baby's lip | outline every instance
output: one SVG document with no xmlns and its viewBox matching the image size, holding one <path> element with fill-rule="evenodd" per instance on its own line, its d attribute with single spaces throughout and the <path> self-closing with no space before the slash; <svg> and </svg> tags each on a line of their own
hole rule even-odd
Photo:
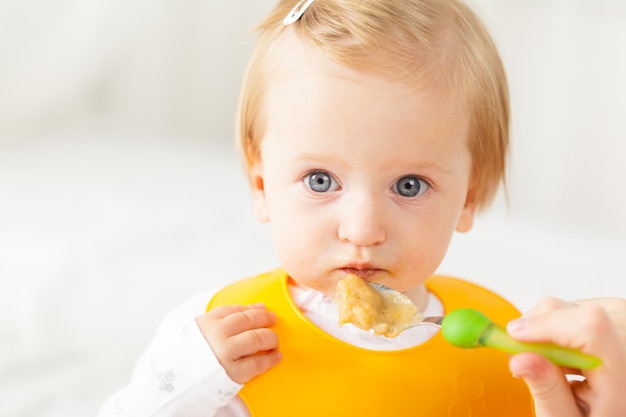
<svg viewBox="0 0 626 417">
<path fill-rule="evenodd" d="M 360 264 L 358 265 L 351 265 L 345 266 L 340 269 L 349 274 L 354 274 L 367 281 L 369 281 L 382 272 L 383 270 L 372 265 Z"/>
</svg>

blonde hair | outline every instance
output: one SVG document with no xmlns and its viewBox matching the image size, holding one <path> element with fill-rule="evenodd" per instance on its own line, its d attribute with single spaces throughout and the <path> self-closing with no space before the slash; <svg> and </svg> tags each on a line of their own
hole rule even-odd
<svg viewBox="0 0 626 417">
<path fill-rule="evenodd" d="M 469 114 L 469 133 L 468 144 L 472 158 L 472 171 L 469 198 L 478 210 L 486 208 L 492 200 L 500 183 L 504 183 L 506 162 L 509 143 L 509 99 L 505 72 L 497 50 L 488 32 L 481 21 L 470 8 L 458 0 L 315 0 L 298 21 L 289 26 L 283 26 L 283 19 L 299 0 L 282 0 L 258 27 L 259 37 L 245 75 L 238 111 L 238 143 L 246 170 L 258 158 L 263 122 L 258 120 L 264 94 L 271 72 L 266 62 L 273 46 L 284 30 L 294 30 L 300 40 L 318 48 L 330 59 L 346 67 L 359 71 L 369 71 L 414 85 L 428 79 L 431 86 L 448 89 L 450 103 L 462 106 Z"/>
</svg>

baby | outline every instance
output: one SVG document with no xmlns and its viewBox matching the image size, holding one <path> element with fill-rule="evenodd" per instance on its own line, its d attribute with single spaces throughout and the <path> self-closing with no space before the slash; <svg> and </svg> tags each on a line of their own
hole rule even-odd
<svg viewBox="0 0 626 417">
<path fill-rule="evenodd" d="M 506 78 L 497 50 L 481 21 L 464 3 L 455 0 L 308 0 L 280 1 L 259 27 L 260 35 L 245 78 L 239 112 L 239 146 L 254 198 L 255 217 L 270 223 L 281 268 L 201 294 L 171 312 L 136 367 L 130 382 L 103 405 L 99 416 L 165 416 L 476 415 L 531 416 L 538 412 L 578 403 L 572 397 L 544 398 L 534 405 L 531 393 L 546 381 L 531 372 L 555 368 L 535 356 L 521 355 L 516 368 L 529 384 L 510 375 L 508 356 L 485 349 L 466 351 L 448 346 L 434 329 L 423 326 L 410 329 L 391 340 L 349 325 L 339 326 L 334 298 L 337 282 L 350 274 L 393 288 L 407 295 L 425 316 L 441 315 L 453 308 L 471 306 L 504 323 L 520 315 L 513 306 L 488 290 L 460 280 L 432 276 L 444 257 L 453 233 L 470 231 L 475 213 L 487 208 L 504 177 L 508 146 L 509 105 Z M 596 318 L 609 329 L 615 353 L 589 352 L 625 366 L 626 354 L 611 315 L 598 307 L 577 309 Z M 528 340 L 546 337 L 526 318 L 511 325 L 512 334 Z M 571 309 L 564 302 L 540 308 L 542 314 Z M 604 373 L 598 381 L 616 381 L 617 375 Z"/>
</svg>

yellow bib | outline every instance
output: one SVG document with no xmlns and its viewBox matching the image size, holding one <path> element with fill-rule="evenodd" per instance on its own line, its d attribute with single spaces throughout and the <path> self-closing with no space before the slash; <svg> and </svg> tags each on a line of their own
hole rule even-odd
<svg viewBox="0 0 626 417">
<path fill-rule="evenodd" d="M 427 417 L 534 417 L 533 400 L 523 381 L 513 378 L 508 369 L 508 355 L 492 349 L 484 348 L 466 350 L 454 347 L 445 342 L 440 332 L 424 343 L 411 348 L 393 351 L 375 351 L 352 346 L 327 334 L 310 322 L 293 303 L 287 289 L 288 276 L 281 268 L 268 273 L 231 284 L 216 294 L 209 304 L 207 310 L 220 305 L 262 303 L 278 315 L 279 321 L 273 328 L 279 336 L 279 348 L 283 356 L 281 363 L 266 373 L 250 380 L 239 393 L 253 417 L 318 417 L 323 416 L 388 417 L 416 416 Z M 486 289 L 464 281 L 435 275 L 426 282 L 428 289 L 442 301 L 445 311 L 466 307 L 477 308 L 497 323 L 503 324 L 519 315 L 518 311 L 508 302 Z"/>
</svg>

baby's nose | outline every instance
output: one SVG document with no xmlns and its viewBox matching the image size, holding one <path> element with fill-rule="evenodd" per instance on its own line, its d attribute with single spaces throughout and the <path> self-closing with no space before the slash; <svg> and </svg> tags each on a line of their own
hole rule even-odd
<svg viewBox="0 0 626 417">
<path fill-rule="evenodd" d="M 386 231 L 384 225 L 384 210 L 373 199 L 369 198 L 357 202 L 348 209 L 343 210 L 343 214 L 339 226 L 338 235 L 341 240 L 349 242 L 357 246 L 373 246 L 378 245 L 384 242 L 386 238 Z"/>
</svg>

